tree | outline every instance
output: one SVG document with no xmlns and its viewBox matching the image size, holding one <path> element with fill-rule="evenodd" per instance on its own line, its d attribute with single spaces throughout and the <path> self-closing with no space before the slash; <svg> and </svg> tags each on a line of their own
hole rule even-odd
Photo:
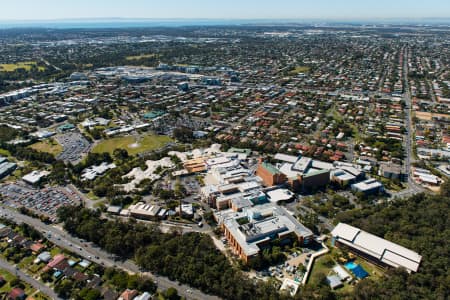
<svg viewBox="0 0 450 300">
<path fill-rule="evenodd" d="M 48 282 L 52 281 L 52 275 L 50 273 L 51 271 L 47 272 L 45 272 L 41 273 L 41 280 L 44 282 Z"/>
<path fill-rule="evenodd" d="M 124 222 L 117 220 L 102 219 L 99 212 L 83 208 L 66 206 L 58 209 L 58 218 L 64 222 L 64 227 L 69 233 L 94 242 L 104 249 L 124 258 L 134 257 L 135 261 L 142 269 L 151 271 L 200 289 L 207 293 L 215 294 L 225 299 L 260 299 L 264 300 L 275 299 L 284 299 L 278 295 L 278 287 L 261 282 L 256 285 L 231 264 L 224 254 L 218 251 L 209 235 L 192 232 L 181 234 L 170 232 L 166 234 L 161 233 L 158 227 L 130 221 Z M 128 274 L 122 271 L 107 268 L 104 274 L 105 278 L 119 289 L 125 289 L 129 284 L 134 287 L 137 283 L 134 278 L 130 279 Z M 144 280 L 139 280 L 136 287 L 155 289 L 151 280 L 141 285 Z M 278 259 L 282 254 L 280 249 L 275 249 L 274 256 L 269 255 L 270 259 Z"/>
<path fill-rule="evenodd" d="M 71 281 L 67 279 L 65 279 L 60 282 L 60 283 L 56 285 L 54 289 L 57 294 L 62 298 L 68 298 L 71 294 L 71 293 L 74 288 L 74 283 Z"/>
<path fill-rule="evenodd" d="M 125 149 L 118 148 L 114 150 L 113 153 L 114 158 L 120 160 L 126 160 L 129 156 L 129 155 L 126 149 Z"/>
<path fill-rule="evenodd" d="M 175 288 L 171 287 L 164 292 L 164 298 L 170 300 L 178 300 L 182 298 L 178 295 L 178 291 Z"/>
<path fill-rule="evenodd" d="M 17 278 L 13 278 L 9 283 L 11 287 L 19 287 L 17 286 L 21 285 L 21 280 Z"/>
<path fill-rule="evenodd" d="M 192 142 L 192 141 L 194 137 L 193 132 L 190 128 L 184 127 L 178 127 L 173 130 L 173 134 L 175 138 L 181 142 L 187 143 Z"/>
<path fill-rule="evenodd" d="M 86 300 L 94 300 L 101 299 L 101 294 L 99 290 L 95 289 L 87 288 L 83 288 L 80 292 L 79 296 L 83 299 Z"/>
<path fill-rule="evenodd" d="M 446 197 L 450 197 L 450 180 L 446 180 L 441 184 L 440 191 L 441 196 Z"/>
<path fill-rule="evenodd" d="M 174 194 L 177 199 L 181 199 L 182 198 L 186 195 L 187 191 L 183 184 L 181 183 L 179 179 L 178 178 L 175 184 L 174 193 Z"/>
</svg>

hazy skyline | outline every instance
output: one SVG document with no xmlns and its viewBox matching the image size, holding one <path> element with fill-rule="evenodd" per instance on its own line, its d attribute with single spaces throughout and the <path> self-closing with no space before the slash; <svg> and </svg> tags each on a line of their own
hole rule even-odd
<svg viewBox="0 0 450 300">
<path fill-rule="evenodd" d="M 181 18 L 192 19 L 334 19 L 339 20 L 350 19 L 407 18 L 445 18 L 450 17 L 450 0 L 430 0 L 426 1 L 410 0 L 383 0 L 373 1 L 351 0 L 318 0 L 314 1 L 294 0 L 230 0 L 226 1 L 206 0 L 158 0 L 130 0 L 126 1 L 110 0 L 79 0 L 75 1 L 65 0 L 1 0 L 0 20 L 4 21 L 13 20 L 55 20 L 89 18 L 142 18 L 175 19 Z"/>
</svg>

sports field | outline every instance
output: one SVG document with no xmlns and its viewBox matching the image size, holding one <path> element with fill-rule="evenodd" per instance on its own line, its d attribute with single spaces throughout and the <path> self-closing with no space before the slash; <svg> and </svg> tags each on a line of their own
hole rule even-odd
<svg viewBox="0 0 450 300">
<path fill-rule="evenodd" d="M 134 155 L 140 153 L 157 149 L 162 147 L 173 141 L 169 136 L 153 135 L 146 135 L 138 137 L 134 136 L 130 136 L 118 137 L 105 140 L 96 145 L 92 151 L 92 152 L 97 153 L 110 152 L 108 153 L 112 154 L 114 150 L 119 148 L 127 150 L 130 155 Z"/>
</svg>

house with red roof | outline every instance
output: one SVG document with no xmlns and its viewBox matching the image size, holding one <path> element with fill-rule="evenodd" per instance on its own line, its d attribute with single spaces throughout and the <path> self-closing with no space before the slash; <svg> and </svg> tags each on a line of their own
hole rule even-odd
<svg viewBox="0 0 450 300">
<path fill-rule="evenodd" d="M 23 289 L 15 287 L 17 288 L 13 288 L 11 291 L 8 295 L 8 299 L 13 300 L 18 300 L 16 299 L 24 300 L 26 297 L 26 295 Z"/>
<path fill-rule="evenodd" d="M 131 300 L 138 296 L 138 294 L 139 294 L 137 290 L 133 290 L 127 289 L 122 293 L 118 299 L 119 300 Z"/>
</svg>

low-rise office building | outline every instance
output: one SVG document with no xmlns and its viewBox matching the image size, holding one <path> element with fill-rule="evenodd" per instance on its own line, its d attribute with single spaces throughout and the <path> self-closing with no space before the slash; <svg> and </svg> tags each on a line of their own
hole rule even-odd
<svg viewBox="0 0 450 300">
<path fill-rule="evenodd" d="M 34 185 L 39 183 L 42 179 L 50 174 L 50 172 L 46 171 L 32 171 L 32 172 L 22 177 L 22 180 L 27 183 L 31 185 Z"/>
<path fill-rule="evenodd" d="M 355 184 L 352 184 L 351 187 L 352 191 L 357 192 L 361 192 L 365 194 L 365 195 L 376 194 L 384 191 L 384 188 L 382 183 L 372 178 Z"/>
<path fill-rule="evenodd" d="M 331 232 L 333 245 L 348 250 L 357 255 L 361 256 L 375 264 L 382 267 L 392 267 L 396 268 L 401 267 L 405 268 L 409 272 L 417 272 L 422 258 L 419 254 L 404 247 L 374 235 L 357 228 L 344 223 L 340 223 Z"/>
<path fill-rule="evenodd" d="M 287 182 L 293 191 L 305 191 L 325 186 L 330 182 L 330 171 L 334 168 L 332 164 L 320 161 L 307 157 L 299 157 L 282 154 L 277 154 L 274 158 L 282 163 L 277 164 L 277 170 L 287 178 Z"/>
<path fill-rule="evenodd" d="M 142 202 L 138 202 L 137 204 L 132 205 L 128 208 L 130 217 L 131 216 L 139 219 L 152 220 L 157 220 L 162 218 L 161 215 L 161 211 L 163 210 L 160 206 L 156 205 L 147 204 Z"/>
<path fill-rule="evenodd" d="M 281 171 L 276 168 L 276 167 L 269 163 L 260 161 L 260 162 L 256 171 L 256 175 L 260 177 L 263 181 L 266 186 L 272 186 L 282 184 L 286 182 L 287 178 L 285 174 L 281 173 Z"/>
<path fill-rule="evenodd" d="M 116 167 L 117 166 L 113 163 L 107 164 L 109 163 L 104 162 L 103 163 L 97 166 L 92 166 L 88 168 L 84 169 L 81 176 L 82 180 L 93 180 L 97 177 L 103 175 L 107 171 Z"/>
<path fill-rule="evenodd" d="M 405 174 L 402 170 L 402 166 L 395 164 L 380 163 L 379 173 L 378 175 L 382 176 L 389 179 L 397 179 L 401 181 L 405 181 L 407 178 L 407 174 Z"/>
<path fill-rule="evenodd" d="M 288 244 L 296 241 L 301 245 L 309 243 L 313 237 L 313 233 L 301 223 L 285 209 L 272 203 L 268 203 L 246 208 L 238 213 L 232 210 L 215 212 L 215 217 L 222 229 L 234 253 L 247 263 L 258 255 L 260 251 L 266 247 L 270 247 L 271 242 L 275 239 L 279 239 L 281 244 Z"/>
<path fill-rule="evenodd" d="M 17 168 L 17 164 L 12 162 L 8 162 L 6 158 L 1 157 L 1 158 L 3 162 L 0 163 L 0 179 L 1 179 L 9 175 Z"/>
</svg>

